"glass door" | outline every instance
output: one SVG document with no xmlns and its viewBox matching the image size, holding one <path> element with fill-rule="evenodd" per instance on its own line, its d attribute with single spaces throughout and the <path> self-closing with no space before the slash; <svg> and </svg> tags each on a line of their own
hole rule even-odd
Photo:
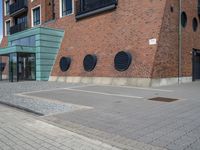
<svg viewBox="0 0 200 150">
<path fill-rule="evenodd" d="M 10 54 L 9 55 L 9 81 L 12 82 L 17 82 L 18 80 L 18 75 L 17 71 L 18 73 L 17 68 L 17 53 L 12 53 Z"/>
<path fill-rule="evenodd" d="M 18 79 L 21 80 L 34 80 L 36 79 L 35 74 L 35 54 L 25 53 L 19 53 L 18 56 Z"/>
<path fill-rule="evenodd" d="M 11 53 L 9 56 L 9 78 L 10 82 L 14 82 L 28 80 L 36 80 L 36 69 L 35 54 L 29 53 Z"/>
</svg>

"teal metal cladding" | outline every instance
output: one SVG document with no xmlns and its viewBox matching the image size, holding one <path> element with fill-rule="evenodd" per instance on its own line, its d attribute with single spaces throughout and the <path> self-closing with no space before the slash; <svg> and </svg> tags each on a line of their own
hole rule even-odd
<svg viewBox="0 0 200 150">
<path fill-rule="evenodd" d="M 60 46 L 64 33 L 64 31 L 50 28 L 42 27 L 35 27 L 37 28 L 32 28 L 12 35 L 8 37 L 8 47 L 1 49 L 0 50 L 0 55 L 2 55 L 14 52 L 36 53 L 36 80 L 44 80 L 42 81 L 48 80 L 53 66 L 55 62 L 56 56 L 59 50 Z M 20 39 L 25 38 L 30 36 L 35 36 L 36 43 L 35 46 L 27 46 L 19 45 L 11 46 L 11 42 Z"/>
</svg>

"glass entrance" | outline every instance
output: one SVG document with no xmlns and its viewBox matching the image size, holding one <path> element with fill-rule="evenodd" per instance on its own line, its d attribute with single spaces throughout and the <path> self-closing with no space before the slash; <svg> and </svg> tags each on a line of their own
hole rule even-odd
<svg viewBox="0 0 200 150">
<path fill-rule="evenodd" d="M 12 82 L 17 82 L 18 81 L 17 76 L 17 53 L 13 53 L 9 54 L 9 81 Z"/>
<path fill-rule="evenodd" d="M 10 53 L 9 60 L 10 60 L 9 63 L 10 64 L 9 71 L 9 78 L 11 82 L 14 82 L 28 80 L 35 80 L 36 78 L 36 71 L 35 54 L 29 53 L 12 53 L 11 55 Z"/>
</svg>

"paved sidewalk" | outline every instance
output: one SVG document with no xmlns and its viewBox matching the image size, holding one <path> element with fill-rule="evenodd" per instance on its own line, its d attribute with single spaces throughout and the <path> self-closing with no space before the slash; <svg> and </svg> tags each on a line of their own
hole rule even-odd
<svg viewBox="0 0 200 150">
<path fill-rule="evenodd" d="M 200 146 L 200 103 L 199 94 L 200 82 L 190 83 L 186 84 L 155 88 L 122 87 L 112 86 L 104 86 L 77 84 L 71 84 L 51 82 L 21 82 L 17 83 L 0 83 L 0 102 L 3 102 L 44 114 L 44 116 L 36 117 L 22 113 L 19 115 L 14 111 L 3 113 L 0 112 L 0 128 L 7 130 L 14 129 L 11 133 L 7 132 L 3 134 L 12 137 L 25 134 L 32 139 L 32 134 L 28 136 L 29 131 L 34 134 L 36 138 L 41 136 L 49 139 L 53 141 L 59 139 L 63 142 L 59 144 L 67 143 L 64 136 L 59 133 L 70 133 L 74 132 L 79 138 L 78 134 L 97 141 L 111 145 L 121 149 L 130 150 L 161 150 L 165 149 L 172 150 L 199 150 Z M 162 97 L 179 99 L 177 101 L 171 102 L 151 101 L 149 99 L 155 97 Z M 95 149 L 100 147 L 95 144 L 91 144 Z M 2 138 L 12 144 L 12 140 L 7 139 Z M 51 144 L 59 142 L 51 142 L 48 144 L 55 146 Z M 73 149 L 81 149 L 79 146 Z M 52 135 L 51 132 L 56 134 Z M 37 145 L 41 146 L 42 143 Z M 19 116 L 25 116 L 24 118 Z"/>
<path fill-rule="evenodd" d="M 90 139 L 72 132 L 63 129 L 49 124 L 38 120 L 36 116 L 33 116 L 24 112 L 19 111 L 2 105 L 0 105 L 0 150 L 120 150 L 107 144 L 106 144 L 99 141 Z"/>
</svg>

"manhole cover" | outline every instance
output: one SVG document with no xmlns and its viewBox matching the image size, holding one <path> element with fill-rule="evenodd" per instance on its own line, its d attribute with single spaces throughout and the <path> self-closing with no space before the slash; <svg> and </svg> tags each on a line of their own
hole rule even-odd
<svg viewBox="0 0 200 150">
<path fill-rule="evenodd" d="M 167 102 L 173 102 L 179 100 L 177 99 L 170 98 L 162 97 L 156 97 L 154 98 L 148 99 L 154 101 Z"/>
</svg>

